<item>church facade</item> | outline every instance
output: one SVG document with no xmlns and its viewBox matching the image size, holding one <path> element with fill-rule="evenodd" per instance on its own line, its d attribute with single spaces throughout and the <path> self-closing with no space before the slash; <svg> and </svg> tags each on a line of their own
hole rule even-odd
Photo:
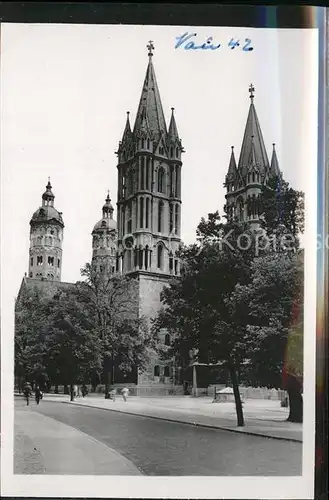
<svg viewBox="0 0 329 500">
<path fill-rule="evenodd" d="M 174 276 L 180 276 L 180 266 L 178 251 L 181 244 L 181 210 L 182 206 L 181 191 L 183 166 L 182 157 L 184 150 L 179 136 L 173 107 L 168 128 L 167 127 L 153 62 L 154 47 L 150 41 L 148 47 L 148 62 L 140 99 L 133 126 L 128 111 L 124 131 L 116 153 L 118 178 L 117 191 L 117 222 L 113 219 L 114 212 L 109 193 L 102 208 L 102 217 L 95 225 L 92 231 L 92 264 L 96 270 L 109 276 L 117 273 L 135 278 L 134 283 L 138 315 L 147 318 L 148 322 L 156 316 L 161 306 L 160 293 Z M 274 144 L 270 163 L 266 150 L 254 102 L 254 87 L 250 86 L 250 105 L 239 159 L 237 163 L 233 146 L 225 180 L 226 194 L 226 211 L 229 221 L 236 217 L 242 221 L 248 221 L 253 228 L 259 225 L 260 217 L 258 201 L 262 186 L 271 176 L 280 174 L 276 152 Z M 23 278 L 16 304 L 27 289 L 36 288 L 48 296 L 54 295 L 58 289 L 66 289 L 74 284 L 61 282 L 62 248 L 64 225 L 62 214 L 54 206 L 55 197 L 49 180 L 42 198 L 42 205 L 33 215 L 30 222 L 30 242 L 28 275 Z M 163 394 L 183 392 L 183 382 L 179 374 L 181 369 L 173 362 L 166 364 L 154 357 L 146 371 L 137 374 L 134 383 L 138 394 Z M 171 339 L 167 331 L 160 331 L 157 338 L 161 344 L 170 345 Z"/>
</svg>

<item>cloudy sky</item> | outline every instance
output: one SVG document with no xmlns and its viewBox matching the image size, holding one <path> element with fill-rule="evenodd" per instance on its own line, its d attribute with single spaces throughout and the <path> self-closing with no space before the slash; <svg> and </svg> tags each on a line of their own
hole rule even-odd
<svg viewBox="0 0 329 500">
<path fill-rule="evenodd" d="M 23 274 L 28 271 L 29 223 L 32 213 L 41 205 L 41 196 L 50 175 L 57 209 L 62 212 L 65 224 L 63 254 L 62 281 L 79 280 L 80 269 L 91 257 L 91 233 L 93 226 L 101 217 L 101 210 L 108 188 L 115 207 L 117 185 L 116 152 L 125 124 L 127 110 L 134 122 L 148 60 L 146 45 L 149 39 L 154 41 L 155 48 L 153 61 L 168 126 L 171 107 L 175 107 L 177 125 L 185 150 L 182 177 L 182 236 L 185 243 L 194 242 L 196 227 L 201 217 L 217 209 L 222 213 L 225 192 L 223 186 L 232 144 L 238 158 L 250 101 L 248 90 L 251 81 L 255 87 L 255 103 L 269 157 L 275 141 L 280 166 L 286 178 L 294 187 L 307 192 L 309 181 L 315 170 L 314 141 L 316 128 L 317 54 L 316 33 L 312 30 L 270 30 L 262 29 L 142 26 L 76 25 L 6 25 L 2 26 L 1 189 L 1 228 L 2 272 L 7 293 L 12 298 L 16 297 Z M 188 51 L 181 48 L 175 49 L 175 38 L 186 32 L 195 33 L 200 44 L 210 35 L 221 48 L 215 51 Z M 249 37 L 254 50 L 248 52 L 241 50 L 243 44 L 231 51 L 227 42 L 233 37 L 242 41 Z"/>
</svg>

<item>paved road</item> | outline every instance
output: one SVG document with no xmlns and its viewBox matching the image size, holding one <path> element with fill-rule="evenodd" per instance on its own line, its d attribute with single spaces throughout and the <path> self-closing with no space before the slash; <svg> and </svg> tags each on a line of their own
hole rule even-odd
<svg viewBox="0 0 329 500">
<path fill-rule="evenodd" d="M 39 407 L 34 406 L 34 410 L 82 431 L 114 449 L 130 460 L 146 475 L 210 475 L 273 475 L 288 476 L 301 474 L 302 466 L 302 444 L 211 429 L 202 428 L 178 423 L 174 423 L 143 417 L 92 408 L 86 408 L 60 403 L 42 401 Z M 16 405 L 23 405 L 20 400 Z"/>
</svg>

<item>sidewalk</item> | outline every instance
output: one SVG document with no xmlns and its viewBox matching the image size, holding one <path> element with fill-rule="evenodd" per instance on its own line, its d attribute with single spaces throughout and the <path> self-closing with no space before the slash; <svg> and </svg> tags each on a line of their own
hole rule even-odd
<svg viewBox="0 0 329 500">
<path fill-rule="evenodd" d="M 279 401 L 265 400 L 247 400 L 243 406 L 245 422 L 245 426 L 241 428 L 237 427 L 235 404 L 230 402 L 220 403 L 212 403 L 212 398 L 206 397 L 195 398 L 186 396 L 171 396 L 159 398 L 151 398 L 129 397 L 127 403 L 123 402 L 121 396 L 117 396 L 116 401 L 105 400 L 104 396 L 90 395 L 84 398 L 80 397 L 71 403 L 69 396 L 45 394 L 44 400 L 61 402 L 69 404 L 84 406 L 154 418 L 206 427 L 222 429 L 229 431 L 262 436 L 279 439 L 302 442 L 302 424 L 287 422 L 288 412 L 287 408 L 281 408 Z"/>
<path fill-rule="evenodd" d="M 84 433 L 72 427 L 40 414 L 28 407 L 23 409 L 15 409 L 14 471 L 17 474 L 55 474 L 112 475 L 141 475 L 139 469 L 130 461 L 114 450 Z"/>
</svg>

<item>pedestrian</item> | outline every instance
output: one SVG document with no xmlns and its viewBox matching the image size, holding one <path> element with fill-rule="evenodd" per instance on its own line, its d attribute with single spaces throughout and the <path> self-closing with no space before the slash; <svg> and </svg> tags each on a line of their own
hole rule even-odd
<svg viewBox="0 0 329 500">
<path fill-rule="evenodd" d="M 23 392 L 27 403 L 28 406 L 29 404 L 29 400 L 32 393 L 32 388 L 29 382 L 26 382 L 24 386 Z"/>
<path fill-rule="evenodd" d="M 112 399 L 114 402 L 115 400 L 116 394 L 116 390 L 114 387 L 112 390 L 111 389 L 109 393 L 110 399 Z"/>
<path fill-rule="evenodd" d="M 42 392 L 38 384 L 35 389 L 35 400 L 37 404 L 38 406 L 41 398 L 42 400 Z"/>
<path fill-rule="evenodd" d="M 88 390 L 86 385 L 84 384 L 83 384 L 81 389 L 82 395 L 82 397 L 84 397 L 88 394 Z"/>
<path fill-rule="evenodd" d="M 125 387 L 124 387 L 121 392 L 122 394 L 122 396 L 125 403 L 127 401 L 127 397 L 129 392 L 129 389 Z"/>
</svg>

